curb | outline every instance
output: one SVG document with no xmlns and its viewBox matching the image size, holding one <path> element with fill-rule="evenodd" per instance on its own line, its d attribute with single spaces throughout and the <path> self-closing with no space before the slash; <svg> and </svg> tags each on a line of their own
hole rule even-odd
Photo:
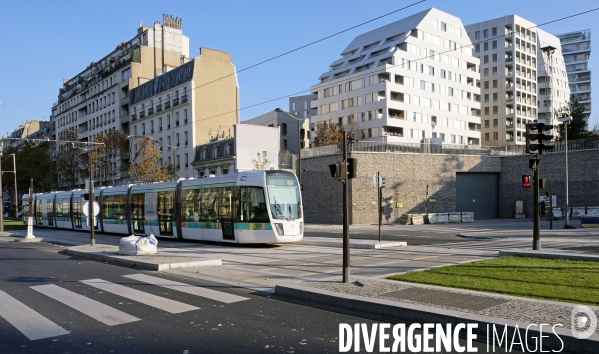
<svg viewBox="0 0 599 354">
<path fill-rule="evenodd" d="M 548 252 L 539 251 L 521 250 L 499 250 L 499 257 L 506 256 L 520 256 L 537 258 L 564 259 L 576 260 L 591 261 L 599 261 L 599 255 L 578 254 L 570 253 Z"/>
<path fill-rule="evenodd" d="M 474 332 L 477 336 L 477 340 L 486 341 L 488 337 L 486 329 L 495 325 L 499 332 L 507 326 L 507 338 L 513 338 L 516 328 L 520 336 L 530 324 L 523 322 L 483 316 L 421 305 L 402 303 L 386 300 L 337 293 L 325 290 L 299 286 L 282 286 L 276 285 L 274 296 L 301 302 L 308 303 L 356 312 L 362 315 L 370 315 L 392 321 L 418 323 L 433 323 L 452 324 L 452 328 L 459 323 L 477 323 L 478 327 Z M 560 337 L 556 337 L 551 331 L 551 326 L 547 327 L 545 332 L 540 334 L 538 325 L 529 329 L 528 340 L 530 344 L 534 345 L 534 341 L 539 339 L 539 335 L 543 333 L 543 349 L 551 349 L 557 351 L 563 348 L 566 352 L 586 354 L 596 354 L 599 346 L 599 334 L 595 333 L 590 338 L 584 339 L 575 338 L 568 329 L 557 327 L 553 329 Z"/>
<path fill-rule="evenodd" d="M 161 271 L 171 269 L 176 269 L 200 266 L 205 266 L 222 265 L 222 261 L 219 259 L 199 260 L 191 258 L 189 262 L 167 263 L 163 263 L 147 261 L 144 261 L 139 258 L 132 259 L 128 257 L 143 257 L 141 256 L 120 256 L 117 254 L 111 254 L 115 252 L 86 252 L 75 250 L 70 248 L 66 250 L 67 254 L 83 257 L 94 260 L 104 261 L 114 263 L 156 271 Z"/>
</svg>

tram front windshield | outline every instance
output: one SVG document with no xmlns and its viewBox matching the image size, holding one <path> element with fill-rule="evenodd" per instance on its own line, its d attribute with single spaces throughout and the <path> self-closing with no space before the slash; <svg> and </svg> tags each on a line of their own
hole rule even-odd
<svg viewBox="0 0 599 354">
<path fill-rule="evenodd" d="M 294 175 L 290 173 L 282 173 L 278 172 L 272 173 L 267 172 L 266 179 L 268 197 L 271 211 L 274 219 L 280 219 L 291 220 L 301 218 L 301 201 L 298 183 Z"/>
</svg>

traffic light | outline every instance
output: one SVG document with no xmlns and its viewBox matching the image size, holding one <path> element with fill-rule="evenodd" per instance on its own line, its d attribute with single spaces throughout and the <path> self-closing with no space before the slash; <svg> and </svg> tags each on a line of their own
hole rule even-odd
<svg viewBox="0 0 599 354">
<path fill-rule="evenodd" d="M 346 168 L 346 164 L 342 163 L 338 164 L 330 164 L 329 167 L 333 179 L 342 181 L 345 180 L 345 175 L 347 172 Z"/>
<path fill-rule="evenodd" d="M 522 178 L 522 186 L 525 188 L 531 188 L 531 176 L 529 175 L 523 175 Z"/>
<path fill-rule="evenodd" d="M 89 193 L 84 193 L 86 194 L 82 194 L 82 199 L 88 201 L 89 199 L 89 195 L 90 197 Z"/>
<path fill-rule="evenodd" d="M 553 146 L 545 143 L 553 139 L 553 135 L 544 133 L 553 129 L 553 125 L 546 124 L 542 123 L 528 123 L 526 126 L 526 149 L 527 153 L 536 153 L 540 155 L 544 153 L 544 151 L 553 149 Z"/>
<path fill-rule="evenodd" d="M 546 213 L 546 203 L 544 200 L 540 202 L 540 213 L 541 215 L 545 215 Z"/>
<path fill-rule="evenodd" d="M 356 178 L 357 172 L 357 159 L 355 158 L 348 158 L 347 161 L 347 165 L 348 179 Z"/>
</svg>

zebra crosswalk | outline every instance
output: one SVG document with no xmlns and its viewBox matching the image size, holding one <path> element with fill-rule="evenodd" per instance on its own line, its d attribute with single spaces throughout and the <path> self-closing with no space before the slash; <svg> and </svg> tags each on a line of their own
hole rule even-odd
<svg viewBox="0 0 599 354">
<path fill-rule="evenodd" d="M 36 340 L 70 334 L 71 332 L 38 312 L 34 309 L 41 305 L 37 302 L 30 304 L 25 304 L 27 296 L 19 300 L 0 290 L 0 316 L 30 340 Z M 114 326 L 143 320 L 142 319 L 107 305 L 99 301 L 66 289 L 56 284 L 45 284 L 47 285 L 30 286 L 29 288 L 80 313 L 96 320 L 108 326 Z M 107 293 L 123 297 L 172 314 L 198 310 L 198 307 L 135 289 L 102 279 L 86 279 L 79 282 Z M 249 298 L 214 290 L 143 274 L 130 274 L 123 277 L 145 283 L 228 304 L 250 299 Z"/>
</svg>

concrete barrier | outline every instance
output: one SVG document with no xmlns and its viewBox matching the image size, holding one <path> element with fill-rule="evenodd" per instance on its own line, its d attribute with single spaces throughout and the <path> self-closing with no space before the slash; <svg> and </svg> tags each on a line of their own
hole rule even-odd
<svg viewBox="0 0 599 354">
<path fill-rule="evenodd" d="M 405 225 L 412 225 L 412 219 L 411 214 L 404 214 L 401 216 L 400 223 L 400 224 Z"/>
<path fill-rule="evenodd" d="M 592 216 L 599 217 L 599 207 L 587 207 L 586 216 Z"/>
<path fill-rule="evenodd" d="M 411 216 L 413 225 L 424 225 L 425 221 L 424 220 L 424 215 L 426 214 L 412 214 Z"/>
<path fill-rule="evenodd" d="M 474 222 L 474 213 L 472 212 L 462 212 L 461 215 L 461 221 L 464 222 Z"/>
<path fill-rule="evenodd" d="M 585 216 L 586 212 L 585 209 L 587 208 L 583 207 L 573 207 L 572 210 L 572 217 L 580 217 Z"/>
<path fill-rule="evenodd" d="M 561 209 L 562 208 L 557 208 L 553 208 L 553 217 L 555 218 L 559 218 L 563 217 L 563 215 Z"/>
<path fill-rule="evenodd" d="M 425 222 L 429 224 L 435 224 L 438 222 L 437 219 L 437 214 L 433 213 L 428 213 L 430 214 L 425 214 Z"/>
<path fill-rule="evenodd" d="M 449 222 L 449 218 L 448 213 L 436 213 L 437 219 L 437 223 L 447 223 Z"/>
<path fill-rule="evenodd" d="M 459 212 L 452 212 L 448 213 L 448 222 L 451 223 L 457 223 L 461 222 L 461 213 Z"/>
</svg>

